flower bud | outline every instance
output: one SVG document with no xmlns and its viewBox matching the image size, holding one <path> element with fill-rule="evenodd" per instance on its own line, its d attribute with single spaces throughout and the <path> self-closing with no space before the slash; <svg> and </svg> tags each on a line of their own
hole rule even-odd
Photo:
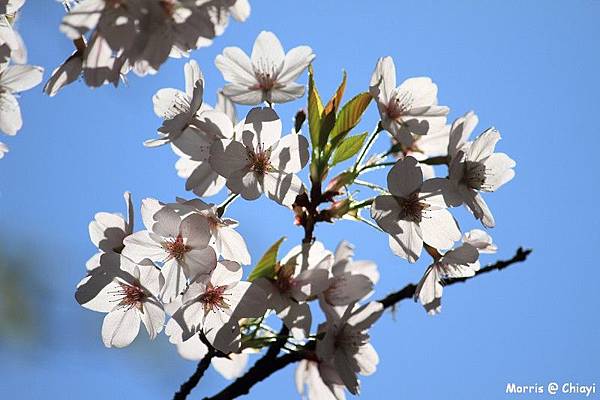
<svg viewBox="0 0 600 400">
<path fill-rule="evenodd" d="M 340 193 L 341 189 L 345 186 L 351 183 L 356 177 L 354 173 L 349 171 L 345 171 L 333 178 L 328 184 L 326 188 L 326 192 Z"/>
<path fill-rule="evenodd" d="M 345 199 L 338 201 L 333 202 L 329 209 L 323 210 L 321 213 L 321 219 L 330 223 L 332 219 L 337 219 L 341 218 L 349 211 L 351 202 L 350 198 L 345 198 Z"/>
</svg>

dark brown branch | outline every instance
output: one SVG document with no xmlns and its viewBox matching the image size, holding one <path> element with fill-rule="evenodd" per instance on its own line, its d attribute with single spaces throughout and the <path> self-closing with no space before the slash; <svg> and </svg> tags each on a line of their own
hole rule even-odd
<svg viewBox="0 0 600 400">
<path fill-rule="evenodd" d="M 277 357 L 281 348 L 285 343 L 286 332 L 284 336 L 279 337 L 280 343 L 274 342 L 269 349 L 263 358 L 256 362 L 254 366 L 244 375 L 236 380 L 216 395 L 204 398 L 204 400 L 231 400 L 243 395 L 248 394 L 251 388 L 256 384 L 262 381 L 274 373 L 288 366 L 305 358 L 310 358 L 315 355 L 310 351 L 299 351 L 293 352 Z M 478 271 L 475 276 L 506 268 L 511 265 L 524 261 L 532 250 L 528 249 L 519 248 L 514 256 L 508 260 L 500 260 L 493 264 L 487 266 Z M 378 302 L 383 303 L 386 308 L 392 307 L 402 300 L 410 299 L 414 296 L 416 284 L 409 284 L 402 289 L 387 296 Z M 473 278 L 462 278 L 447 281 L 445 285 L 451 285 L 468 280 Z"/>
<path fill-rule="evenodd" d="M 528 256 L 532 251 L 532 249 L 527 249 L 525 250 L 520 246 L 514 256 L 508 260 L 500 260 L 479 270 L 474 276 L 477 276 L 498 270 L 501 270 L 513 264 L 525 261 Z M 402 300 L 410 299 L 414 297 L 415 291 L 417 286 L 414 284 L 409 284 L 399 291 L 392 293 L 379 301 L 386 308 L 392 307 Z M 445 286 L 451 285 L 469 280 L 474 277 L 469 278 L 462 278 L 450 279 L 445 281 Z"/>
<path fill-rule="evenodd" d="M 294 352 L 278 357 L 280 351 L 287 341 L 289 330 L 287 327 L 283 326 L 276 341 L 271 344 L 264 356 L 260 359 L 241 377 L 237 379 L 219 393 L 211 397 L 206 397 L 205 400 L 213 400 L 234 399 L 248 393 L 252 386 L 268 377 L 268 376 L 292 363 L 296 362 L 304 358 L 303 352 Z"/>
<path fill-rule="evenodd" d="M 204 400 L 230 400 L 248 394 L 251 388 L 256 384 L 262 381 L 270 376 L 274 373 L 284 368 L 289 365 L 306 358 L 302 352 L 292 352 L 269 360 L 268 364 L 264 363 L 260 363 L 264 358 L 260 360 L 243 376 L 236 380 L 216 395 L 204 398 Z"/>
<path fill-rule="evenodd" d="M 196 370 L 188 380 L 182 384 L 178 392 L 175 393 L 174 400 L 185 400 L 190 393 L 197 385 L 210 365 L 213 358 L 216 357 L 223 357 L 228 358 L 228 355 L 214 348 L 202 331 L 200 333 L 200 338 L 202 342 L 209 350 L 199 363 Z"/>
<path fill-rule="evenodd" d="M 214 352 L 209 351 L 205 356 L 199 363 L 196 370 L 188 380 L 182 384 L 178 392 L 176 392 L 174 396 L 174 400 L 183 400 L 187 398 L 187 397 L 196 386 L 210 365 L 211 361 L 214 356 Z"/>
</svg>

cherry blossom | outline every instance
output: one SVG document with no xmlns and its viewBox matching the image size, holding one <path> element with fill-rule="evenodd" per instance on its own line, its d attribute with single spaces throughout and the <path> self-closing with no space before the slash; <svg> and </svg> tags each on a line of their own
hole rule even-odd
<svg viewBox="0 0 600 400">
<path fill-rule="evenodd" d="M 9 149 L 7 145 L 1 142 L 0 143 L 0 159 L 2 159 L 5 155 L 5 154 L 9 152 Z"/>
<path fill-rule="evenodd" d="M 466 242 L 459 247 L 449 251 L 427 268 L 426 272 L 417 286 L 415 293 L 415 300 L 418 299 L 428 313 L 432 315 L 438 314 L 441 310 L 441 300 L 443 289 L 443 280 L 453 278 L 464 278 L 473 276 L 480 269 L 480 265 L 478 261 L 479 253 L 476 248 Z"/>
<path fill-rule="evenodd" d="M 164 302 L 170 302 L 184 290 L 188 280 L 201 273 L 207 273 L 216 266 L 216 255 L 214 249 L 208 245 L 211 236 L 207 219 L 198 214 L 191 214 L 183 218 L 170 208 L 160 205 L 155 199 L 145 199 L 142 203 L 142 217 L 146 230 L 137 232 L 125 238 L 122 254 L 137 262 L 141 261 L 147 258 L 155 262 L 162 263 L 161 273 L 165 282 L 161 289 L 161 297 Z"/>
<path fill-rule="evenodd" d="M 44 86 L 44 92 L 51 97 L 55 96 L 62 88 L 78 79 L 82 73 L 83 65 L 83 50 L 76 50 L 59 66 L 52 72 L 51 76 Z"/>
<path fill-rule="evenodd" d="M 382 229 L 389 234 L 389 246 L 395 254 L 413 263 L 419 258 L 424 243 L 437 249 L 446 249 L 451 247 L 455 241 L 459 240 L 461 235 L 456 222 L 452 216 L 447 210 L 444 196 L 448 190 L 449 183 L 448 179 L 434 178 L 423 182 L 423 173 L 415 158 L 409 156 L 397 162 L 390 171 L 387 178 L 388 188 L 391 194 L 376 197 L 371 209 L 371 216 Z"/>
<path fill-rule="evenodd" d="M 23 64 L 27 62 L 27 51 L 23 40 L 18 32 L 13 28 L 14 20 L 16 19 L 20 9 L 24 5 L 24 0 L 3 0 L 0 5 L 0 63 L 7 62 L 11 59 L 13 63 Z"/>
<path fill-rule="evenodd" d="M 312 316 L 307 301 L 320 294 L 328 288 L 329 283 L 328 279 L 333 257 L 319 241 L 309 245 L 307 244 L 293 248 L 275 267 L 275 274 L 273 278 L 261 278 L 256 281 L 265 291 L 268 296 L 268 308 L 273 309 L 289 329 L 294 338 L 302 339 L 309 334 L 312 321 Z"/>
<path fill-rule="evenodd" d="M 167 332 L 172 343 L 181 343 L 201 331 L 215 348 L 226 353 L 239 351 L 240 345 L 240 331 L 238 323 L 239 318 L 256 318 L 264 315 L 266 308 L 266 295 L 260 287 L 249 282 L 241 281 L 242 275 L 242 268 L 238 263 L 227 260 L 218 262 L 215 268 L 210 273 L 198 274 L 184 293 L 180 310 L 176 312 L 167 324 Z"/>
<path fill-rule="evenodd" d="M 383 304 L 376 302 L 371 302 L 361 306 L 350 304 L 341 314 L 323 302 L 320 302 L 327 316 L 327 321 L 319 327 L 319 332 L 323 334 L 323 339 L 318 341 L 316 350 L 317 356 L 322 363 L 329 364 L 332 368 L 328 369 L 329 373 L 337 372 L 339 379 L 327 379 L 327 375 L 320 375 L 326 384 L 339 384 L 340 380 L 351 393 L 355 395 L 359 394 L 360 384 L 356 374 L 367 376 L 373 374 L 379 361 L 379 357 L 373 346 L 369 343 L 370 339 L 368 330 L 377 320 L 383 312 Z"/>
<path fill-rule="evenodd" d="M 216 110 L 207 110 L 198 115 L 193 125 L 184 130 L 180 137 L 171 143 L 172 150 L 180 157 L 176 164 L 176 168 L 179 176 L 186 179 L 185 189 L 192 191 L 199 196 L 210 196 L 218 194 L 226 184 L 226 179 L 217 173 L 209 162 L 211 145 L 220 140 L 232 140 L 234 133 L 232 122 L 226 114 Z"/>
<path fill-rule="evenodd" d="M 199 196 L 211 196 L 217 194 L 225 185 L 226 180 L 214 171 L 208 162 L 210 147 L 216 140 L 225 139 L 232 139 L 234 134 L 232 118 L 235 118 L 235 111 L 230 100 L 219 94 L 217 106 L 214 110 L 202 101 L 203 89 L 203 78 L 197 63 L 193 60 L 185 64 L 184 69 L 186 92 L 170 88 L 161 89 L 153 96 L 154 110 L 157 115 L 165 119 L 162 126 L 158 129 L 159 138 L 145 141 L 145 146 L 154 147 L 170 143 L 173 150 L 180 158 L 175 165 L 179 176 L 186 179 L 186 190 L 191 190 Z"/>
<path fill-rule="evenodd" d="M 73 41 L 89 38 L 89 42 L 81 55 L 83 73 L 86 84 L 93 87 L 109 83 L 117 86 L 121 77 L 131 71 L 141 76 L 156 73 L 168 57 L 180 57 L 188 54 L 190 50 L 210 45 L 214 37 L 222 34 L 228 23 L 229 16 L 233 13 L 238 20 L 244 20 L 249 13 L 249 6 L 242 1 L 238 6 L 235 0 L 209 0 L 200 2 L 193 0 L 151 0 L 147 1 L 133 0 L 83 0 L 73 7 L 62 21 L 61 30 Z"/>
<path fill-rule="evenodd" d="M 422 163 L 421 162 L 430 158 L 446 155 L 449 139 L 450 126 L 446 125 L 437 132 L 430 132 L 426 135 L 411 135 L 411 142 L 407 143 L 401 143 L 392 137 L 392 143 L 396 146 L 400 147 L 398 152 L 392 154 L 398 159 L 402 159 L 409 155 L 420 161 L 420 165 L 423 172 L 424 179 L 435 178 L 435 171 L 433 166 Z"/>
<path fill-rule="evenodd" d="M 96 290 L 96 296 L 83 303 L 81 293 L 76 297 L 82 306 L 95 311 L 107 313 L 102 326 L 102 338 L 106 347 L 124 347 L 129 345 L 138 334 L 141 321 L 144 325 L 151 339 L 155 338 L 163 329 L 165 314 L 162 304 L 158 298 L 160 271 L 151 263 L 137 264 L 125 257 L 113 253 L 109 256 L 120 273 L 115 275 L 107 282 L 104 275 L 93 274 L 85 278 L 79 285 L 78 291 L 87 291 Z"/>
<path fill-rule="evenodd" d="M 311 48 L 307 46 L 299 46 L 285 53 L 279 40 L 272 32 L 262 31 L 257 38 L 254 44 L 250 58 L 238 47 L 226 47 L 222 54 L 216 57 L 215 64 L 229 83 L 224 88 L 224 94 L 238 104 L 257 105 L 264 101 L 271 103 L 285 103 L 302 97 L 305 90 L 304 86 L 294 82 L 315 58 Z"/>
<path fill-rule="evenodd" d="M 463 243 L 467 243 L 473 246 L 478 250 L 480 254 L 486 253 L 490 254 L 496 252 L 498 248 L 493 242 L 492 238 L 489 234 L 484 231 L 480 229 L 472 229 L 472 230 L 464 234 L 462 239 Z"/>
<path fill-rule="evenodd" d="M 41 82 L 43 73 L 43 68 L 29 65 L 9 65 L 3 62 L 0 66 L 0 130 L 6 134 L 13 136 L 21 129 L 23 123 L 20 108 L 15 94 L 33 88 Z"/>
<path fill-rule="evenodd" d="M 253 108 L 248 114 L 243 122 L 238 125 L 239 129 L 236 133 L 236 140 L 216 140 L 211 147 L 209 160 L 210 164 L 215 171 L 227 179 L 226 185 L 232 192 L 240 194 L 245 200 L 254 200 L 260 197 L 263 193 L 271 199 L 283 205 L 290 206 L 295 200 L 297 195 L 305 190 L 302 182 L 296 174 L 307 164 L 309 156 L 308 151 L 308 141 L 304 136 L 294 133 L 281 137 L 281 120 L 272 108 Z"/>
<path fill-rule="evenodd" d="M 403 82 L 400 86 L 396 87 L 396 71 L 392 57 L 379 58 L 371 79 L 369 91 L 377 103 L 383 126 L 396 140 L 408 146 L 413 142 L 412 134 L 425 135 L 431 132 L 438 132 L 444 127 L 449 109 L 443 106 L 438 106 L 437 95 L 437 86 L 427 77 L 410 78 Z"/>
<path fill-rule="evenodd" d="M 451 184 L 451 196 L 447 196 L 447 201 L 454 206 L 464 203 L 477 219 L 481 221 L 484 226 L 490 228 L 495 226 L 495 220 L 487 204 L 481 195 L 481 191 L 492 192 L 511 180 L 515 176 L 514 168 L 516 164 L 507 154 L 494 152 L 496 144 L 500 139 L 500 133 L 494 128 L 489 128 L 475 139 L 472 143 L 465 142 L 468 136 L 474 128 L 477 122 L 476 114 L 469 113 L 453 122 L 448 150 L 450 156 L 449 177 Z"/>
<path fill-rule="evenodd" d="M 240 224 L 236 221 L 229 218 L 223 218 L 218 215 L 217 207 L 213 204 L 208 204 L 199 199 L 195 199 L 188 201 L 182 199 L 178 199 L 178 204 L 187 207 L 181 211 L 195 212 L 206 218 L 212 237 L 210 244 L 213 246 L 218 256 L 222 256 L 224 259 L 236 261 L 241 264 L 248 265 L 252 261 L 244 239 L 235 229 Z"/>
<path fill-rule="evenodd" d="M 296 369 L 295 378 L 296 386 L 298 393 L 308 400 L 345 400 L 344 385 L 334 366 L 327 362 L 320 362 L 317 360 L 304 359 L 299 362 Z M 305 394 L 305 386 L 307 390 Z"/>
<path fill-rule="evenodd" d="M 160 138 L 146 141 L 144 145 L 149 147 L 153 147 L 170 143 L 178 139 L 186 129 L 193 125 L 198 113 L 201 110 L 204 86 L 203 76 L 196 61 L 192 60 L 184 65 L 185 85 L 185 92 L 171 88 L 161 89 L 153 96 L 154 110 L 156 114 L 165 119 L 162 125 L 158 130 Z"/>
<path fill-rule="evenodd" d="M 100 212 L 95 214 L 94 220 L 90 222 L 88 229 L 90 238 L 93 244 L 98 248 L 99 252 L 92 257 L 86 265 L 89 271 L 93 266 L 98 264 L 96 259 L 104 253 L 114 252 L 119 253 L 124 249 L 124 239 L 133 233 L 133 206 L 130 193 L 125 191 L 124 196 L 127 212 L 126 218 L 117 213 Z"/>
<path fill-rule="evenodd" d="M 375 263 L 368 261 L 354 261 L 352 258 L 354 254 L 354 247 L 346 241 L 342 241 L 338 246 L 335 252 L 334 262 L 331 268 L 331 276 L 329 280 L 329 286 L 323 293 L 325 301 L 334 306 L 342 306 L 357 302 L 370 294 L 373 290 L 374 285 L 379 281 L 379 273 Z"/>
</svg>

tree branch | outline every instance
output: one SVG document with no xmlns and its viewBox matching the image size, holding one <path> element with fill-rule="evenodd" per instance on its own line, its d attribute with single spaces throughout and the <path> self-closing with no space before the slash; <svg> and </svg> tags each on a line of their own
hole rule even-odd
<svg viewBox="0 0 600 400">
<path fill-rule="evenodd" d="M 272 344 L 266 354 L 259 360 L 255 364 L 246 374 L 236 380 L 216 395 L 204 398 L 204 400 L 231 400 L 243 395 L 248 394 L 251 388 L 271 375 L 291 364 L 313 356 L 312 352 L 308 350 L 304 350 L 293 352 L 277 357 L 279 352 L 286 341 L 280 337 L 277 341 Z M 475 276 L 506 268 L 511 265 L 525 261 L 532 250 L 530 249 L 524 249 L 520 247 L 512 258 L 508 260 L 500 260 L 479 270 Z M 414 296 L 416 284 L 410 284 L 398 291 L 390 294 L 381 300 L 378 300 L 387 308 L 391 307 L 403 300 L 410 299 Z M 473 278 L 461 278 L 446 281 L 446 286 L 469 280 Z M 287 336 L 287 332 L 284 327 L 281 333 Z"/>
<path fill-rule="evenodd" d="M 214 352 L 209 351 L 199 363 L 196 370 L 188 380 L 182 384 L 178 392 L 176 392 L 173 399 L 176 400 L 185 400 L 187 397 L 196 386 L 210 365 L 211 361 L 214 356 Z"/>
<path fill-rule="evenodd" d="M 268 377 L 275 372 L 287 366 L 304 358 L 304 352 L 294 352 L 278 357 L 280 351 L 287 341 L 289 332 L 289 329 L 284 325 L 278 335 L 278 339 L 270 345 L 264 356 L 260 359 L 241 377 L 236 380 L 217 394 L 211 397 L 207 397 L 203 400 L 217 400 L 234 399 L 238 397 L 249 393 L 252 386 Z"/>
<path fill-rule="evenodd" d="M 223 357 L 228 358 L 228 355 L 214 348 L 203 333 L 202 331 L 200 334 L 200 338 L 202 342 L 208 349 L 207 353 L 198 364 L 197 369 L 187 381 L 182 384 L 178 392 L 175 393 L 174 400 L 185 400 L 190 393 L 197 385 L 210 365 L 213 358 L 216 357 Z"/>
<path fill-rule="evenodd" d="M 477 276 L 498 270 L 501 270 L 513 264 L 525 261 L 530 253 L 532 252 L 532 249 L 527 249 L 525 250 L 520 246 L 513 257 L 508 260 L 500 260 L 495 263 L 485 267 L 476 272 L 475 276 Z M 394 306 L 400 301 L 413 298 L 417 286 L 414 284 L 409 284 L 399 291 L 392 293 L 378 301 L 383 304 L 385 309 Z M 469 280 L 475 277 L 468 278 L 460 278 L 450 279 L 445 281 L 445 286 L 451 285 Z"/>
</svg>

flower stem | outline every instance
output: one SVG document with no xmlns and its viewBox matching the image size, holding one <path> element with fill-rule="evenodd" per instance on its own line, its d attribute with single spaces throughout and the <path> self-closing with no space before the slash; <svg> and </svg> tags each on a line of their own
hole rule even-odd
<svg viewBox="0 0 600 400">
<path fill-rule="evenodd" d="M 357 185 L 366 187 L 376 191 L 384 194 L 388 194 L 389 192 L 383 187 L 379 185 L 370 182 L 357 179 L 356 179 L 352 182 Z"/>
<path fill-rule="evenodd" d="M 383 129 L 381 122 L 382 121 L 379 121 L 374 131 L 373 131 L 366 144 L 357 158 L 353 168 L 353 171 L 358 171 L 359 166 L 370 149 L 374 143 L 378 135 Z"/>
<path fill-rule="evenodd" d="M 239 197 L 239 194 L 237 194 L 231 193 L 226 200 L 217 207 L 217 214 L 219 217 L 223 217 L 222 216 L 231 203 L 238 197 Z"/>
<path fill-rule="evenodd" d="M 372 169 L 380 168 L 388 166 L 392 166 L 396 164 L 395 160 L 394 162 L 387 162 L 379 163 L 368 165 L 366 165 L 362 167 L 357 171 L 359 175 L 366 171 Z"/>
</svg>

